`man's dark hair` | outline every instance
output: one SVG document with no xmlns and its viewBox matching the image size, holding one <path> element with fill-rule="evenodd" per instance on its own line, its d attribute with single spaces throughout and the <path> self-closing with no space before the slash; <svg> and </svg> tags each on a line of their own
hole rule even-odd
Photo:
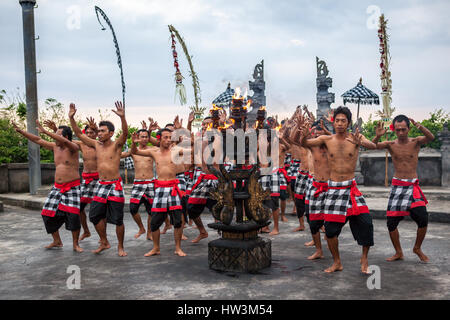
<svg viewBox="0 0 450 320">
<path fill-rule="evenodd" d="M 203 121 L 205 120 L 212 119 L 212 117 L 208 116 L 204 118 Z"/>
<path fill-rule="evenodd" d="M 60 125 L 58 128 L 58 129 L 62 129 L 62 136 L 66 138 L 70 141 L 72 141 L 72 131 L 70 127 L 64 125 Z"/>
<path fill-rule="evenodd" d="M 350 110 L 347 107 L 339 106 L 334 112 L 333 118 L 336 119 L 336 116 L 339 114 L 344 114 L 346 116 L 349 123 L 349 126 L 351 126 L 352 122 L 352 114 Z"/>
<path fill-rule="evenodd" d="M 146 132 L 150 137 L 149 131 L 145 129 L 141 129 L 137 131 L 138 136 L 139 136 L 141 132 Z"/>
<path fill-rule="evenodd" d="M 114 132 L 115 130 L 115 128 L 113 124 L 109 121 L 102 121 L 99 123 L 99 127 L 104 126 L 105 126 L 109 129 L 107 130 Z"/>
<path fill-rule="evenodd" d="M 166 124 L 165 127 L 166 129 L 168 126 L 172 126 L 173 128 L 174 124 L 170 123 Z"/>
<path fill-rule="evenodd" d="M 395 123 L 397 122 L 401 122 L 405 121 L 407 125 L 408 129 L 410 126 L 410 122 L 409 118 L 404 115 L 398 115 L 393 119 L 393 123 L 392 121 L 394 127 L 395 127 Z"/>
<path fill-rule="evenodd" d="M 164 128 L 160 130 L 159 135 L 160 133 L 161 137 L 163 132 L 168 132 L 172 133 L 172 130 L 171 130 L 167 128 Z"/>
</svg>

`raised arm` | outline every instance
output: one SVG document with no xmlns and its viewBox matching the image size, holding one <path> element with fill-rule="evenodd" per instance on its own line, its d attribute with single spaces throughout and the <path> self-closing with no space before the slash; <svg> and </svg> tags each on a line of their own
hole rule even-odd
<svg viewBox="0 0 450 320">
<path fill-rule="evenodd" d="M 122 132 L 115 142 L 117 147 L 121 149 L 125 143 L 128 136 L 128 127 L 125 116 L 125 111 L 122 102 L 118 101 L 115 103 L 116 109 L 117 110 L 112 110 L 115 114 L 119 116 L 121 120 L 121 124 Z"/>
<path fill-rule="evenodd" d="M 75 106 L 75 104 L 71 103 L 69 109 L 69 118 L 72 129 L 77 137 L 84 143 L 88 146 L 91 147 L 95 148 L 96 144 L 96 140 L 90 138 L 86 135 L 82 133 L 82 132 L 76 123 L 74 116 L 77 110 Z"/>
<path fill-rule="evenodd" d="M 63 136 L 61 135 L 56 134 L 56 133 L 45 130 L 40 123 L 39 120 L 36 120 L 37 129 L 39 133 L 41 133 L 45 134 L 53 139 L 58 142 L 62 143 L 67 147 L 68 147 L 70 151 L 75 152 L 81 151 L 80 150 L 79 145 L 69 140 Z"/>
<path fill-rule="evenodd" d="M 149 134 L 149 141 L 152 145 L 160 147 L 160 142 L 159 140 L 155 138 L 151 135 L 152 131 L 159 129 L 160 129 L 159 125 L 150 117 L 148 119 L 150 123 L 149 124 L 149 130 L 148 128 Z"/>
<path fill-rule="evenodd" d="M 419 123 L 418 123 L 411 118 L 409 118 L 410 122 L 420 130 L 424 135 L 425 136 L 420 136 L 415 138 L 416 142 L 420 145 L 423 145 L 428 143 L 434 140 L 435 138 L 435 136 L 431 133 L 432 132 Z"/>
<path fill-rule="evenodd" d="M 36 135 L 30 133 L 19 128 L 16 123 L 12 122 L 12 125 L 16 131 L 32 142 L 33 142 L 47 149 L 52 151 L 55 145 L 55 144 L 56 143 L 47 141 Z"/>
</svg>

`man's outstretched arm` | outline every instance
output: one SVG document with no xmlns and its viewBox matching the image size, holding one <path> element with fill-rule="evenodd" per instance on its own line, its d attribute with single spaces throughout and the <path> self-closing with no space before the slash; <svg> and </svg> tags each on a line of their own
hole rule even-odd
<svg viewBox="0 0 450 320">
<path fill-rule="evenodd" d="M 122 102 L 118 101 L 115 103 L 116 109 L 117 110 L 112 110 L 115 114 L 119 116 L 121 120 L 121 124 L 122 132 L 121 134 L 116 141 L 117 146 L 122 150 L 122 148 L 125 143 L 128 136 L 128 127 L 125 116 L 125 111 Z"/>
<path fill-rule="evenodd" d="M 67 147 L 73 152 L 78 152 L 80 149 L 78 145 L 64 137 L 64 136 L 56 134 L 56 133 L 45 130 L 37 119 L 36 122 L 37 128 L 39 133 L 41 133 L 45 134 L 50 137 L 56 141 L 62 143 Z"/>
<path fill-rule="evenodd" d="M 16 124 L 17 123 L 12 122 L 12 125 L 16 131 L 32 142 L 33 142 L 47 149 L 52 151 L 55 145 L 55 144 L 56 143 L 47 141 L 36 135 L 30 133 L 19 128 Z"/>
<path fill-rule="evenodd" d="M 88 146 L 91 147 L 95 148 L 96 144 L 96 140 L 90 138 L 86 135 L 82 133 L 82 132 L 76 123 L 74 116 L 76 112 L 75 104 L 71 103 L 69 109 L 69 118 L 72 129 L 77 137 L 84 143 Z"/>
</svg>

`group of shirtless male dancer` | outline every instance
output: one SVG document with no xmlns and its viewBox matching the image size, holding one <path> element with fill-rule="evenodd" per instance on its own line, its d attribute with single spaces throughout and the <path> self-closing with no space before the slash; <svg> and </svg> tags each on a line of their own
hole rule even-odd
<svg viewBox="0 0 450 320">
<path fill-rule="evenodd" d="M 37 121 L 38 133 L 50 136 L 54 143 L 21 129 L 13 123 L 14 129 L 29 140 L 53 152 L 55 165 L 55 183 L 48 195 L 41 213 L 47 233 L 52 234 L 53 242 L 45 248 L 63 247 L 58 229 L 63 225 L 72 232 L 73 250 L 83 252 L 78 242 L 91 236 L 87 223 L 86 206 L 90 205 L 88 217 L 99 236 L 99 246 L 93 253 L 99 253 L 111 247 L 106 234 L 107 223 L 115 225 L 118 242 L 118 256 L 127 256 L 124 246 L 125 227 L 123 222 L 125 198 L 119 168 L 121 158 L 132 157 L 135 167 L 135 175 L 130 201 L 130 212 L 139 229 L 135 239 L 146 233 L 147 239 L 153 241 L 153 247 L 145 256 L 160 255 L 160 227 L 166 222 L 163 232 L 174 226 L 175 254 L 182 256 L 187 255 L 181 248 L 184 224 L 194 222 L 200 234 L 191 242 L 196 243 L 209 236 L 200 216 L 206 207 L 211 211 L 216 202 L 209 194 L 218 186 L 218 178 L 210 172 L 202 156 L 195 157 L 193 149 L 196 140 L 201 140 L 201 154 L 209 143 L 202 138 L 213 120 L 206 116 L 199 134 L 190 133 L 194 114 L 189 115 L 187 128 L 182 128 L 182 121 L 177 116 L 173 123 L 161 128 L 151 117 L 149 127 L 143 120 L 142 128 L 132 135 L 131 150 L 122 152 L 128 136 L 128 127 L 122 102 L 116 102 L 114 113 L 121 119 L 121 134 L 112 141 L 115 129 L 110 121 L 102 121 L 97 124 L 91 117 L 82 131 L 75 120 L 76 109 L 74 103 L 70 104 L 69 117 L 71 128 L 63 125 L 58 127 L 51 121 L 44 121 L 47 130 Z M 274 226 L 271 232 L 267 226 L 260 230 L 274 236 L 279 235 L 280 202 L 283 219 L 289 194 L 294 201 L 299 224 L 294 232 L 305 230 L 304 217 L 308 220 L 312 238 L 305 246 L 315 246 L 316 252 L 307 258 L 311 260 L 324 258 L 320 234 L 323 230 L 334 263 L 324 272 L 332 272 L 344 270 L 339 254 L 338 237 L 347 220 L 354 238 L 362 248 L 361 272 L 368 273 L 368 251 L 374 244 L 372 217 L 362 194 L 358 189 L 355 178 L 355 169 L 360 147 L 368 149 L 386 149 L 390 152 L 395 169 L 387 211 L 387 228 L 396 253 L 388 261 L 404 259 L 397 226 L 403 217 L 409 215 L 418 225 L 417 236 L 413 251 L 424 263 L 429 260 L 421 249 L 428 225 L 427 201 L 419 185 L 417 168 L 420 146 L 433 140 L 434 136 L 428 129 L 402 114 L 393 119 L 393 129 L 397 137 L 394 141 L 378 141 L 387 133 L 382 122 L 378 122 L 375 138 L 371 142 L 356 129 L 351 132 L 352 116 L 348 107 L 338 107 L 324 119 L 316 120 L 306 108 L 297 107 L 290 119 L 285 120 L 280 130 L 274 130 L 278 140 L 278 165 L 259 177 L 263 190 L 270 190 L 270 197 L 263 203 L 272 210 Z M 414 138 L 407 137 L 411 124 L 417 127 L 424 135 Z M 144 204 L 148 217 L 146 230 L 139 212 L 140 204 Z M 174 154 L 187 156 L 191 161 L 175 161 Z M 274 129 L 278 123 L 266 121 L 263 128 Z M 83 170 L 80 180 L 79 165 L 79 151 L 83 160 Z M 327 130 L 324 120 L 332 123 L 334 134 Z M 221 121 L 226 122 L 226 113 L 221 113 Z M 258 141 L 259 146 L 271 143 L 267 141 Z M 158 129 L 156 139 L 150 134 Z M 72 129 L 78 140 L 72 140 Z M 174 136 L 181 129 L 185 134 Z"/>
</svg>

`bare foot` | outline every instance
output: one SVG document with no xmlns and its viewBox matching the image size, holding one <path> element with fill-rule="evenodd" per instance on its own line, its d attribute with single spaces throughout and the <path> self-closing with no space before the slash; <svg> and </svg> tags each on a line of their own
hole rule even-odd
<svg viewBox="0 0 450 320">
<path fill-rule="evenodd" d="M 279 230 L 273 229 L 275 230 L 271 230 L 273 231 L 269 233 L 270 236 L 274 236 L 279 234 Z"/>
<path fill-rule="evenodd" d="M 289 221 L 283 214 L 281 217 L 281 221 L 284 222 L 288 222 Z"/>
<path fill-rule="evenodd" d="M 62 242 L 53 242 L 44 248 L 49 249 L 56 247 L 56 248 L 63 247 L 63 246 Z"/>
<path fill-rule="evenodd" d="M 200 233 L 195 239 L 190 242 L 194 243 L 197 243 L 201 240 L 208 237 L 208 233 L 207 232 L 205 233 Z"/>
<path fill-rule="evenodd" d="M 293 232 L 304 231 L 305 229 L 305 227 L 300 226 L 296 228 L 291 232 Z"/>
<path fill-rule="evenodd" d="M 147 232 L 147 238 L 146 236 L 147 240 L 149 240 L 153 241 L 152 233 L 151 232 Z"/>
<path fill-rule="evenodd" d="M 167 226 L 166 224 L 163 229 L 163 231 L 161 231 L 161 234 L 164 234 L 168 231 L 166 230 L 170 230 L 172 227 L 172 225 Z"/>
<path fill-rule="evenodd" d="M 79 245 L 74 245 L 73 248 L 73 250 L 80 253 L 84 251 Z"/>
<path fill-rule="evenodd" d="M 261 229 L 261 233 L 270 233 L 270 230 L 268 226 L 265 227 Z"/>
<path fill-rule="evenodd" d="M 120 257 L 124 257 L 128 255 L 127 254 L 124 249 L 125 248 L 120 248 L 119 246 L 118 250 L 118 254 Z"/>
<path fill-rule="evenodd" d="M 145 229 L 140 229 L 137 234 L 135 234 L 134 238 L 136 239 L 146 232 Z"/>
<path fill-rule="evenodd" d="M 314 246 L 314 240 L 313 240 L 309 242 L 306 242 L 304 245 L 304 246 L 309 247 Z"/>
<path fill-rule="evenodd" d="M 321 250 L 319 251 L 317 251 L 312 255 L 307 258 L 309 260 L 322 259 L 324 258 L 323 253 Z"/>
<path fill-rule="evenodd" d="M 91 233 L 90 232 L 86 232 L 84 233 L 83 233 L 79 240 L 79 241 L 83 241 L 82 240 L 91 236 Z"/>
<path fill-rule="evenodd" d="M 186 252 L 185 254 L 181 249 L 176 249 L 174 253 L 175 254 L 181 257 L 182 257 L 186 256 Z"/>
<path fill-rule="evenodd" d="M 386 261 L 390 262 L 398 260 L 403 260 L 404 257 L 402 252 L 398 253 L 397 253 L 391 257 L 386 259 Z"/>
<path fill-rule="evenodd" d="M 418 256 L 422 262 L 429 262 L 429 258 L 424 254 L 420 248 L 414 248 L 413 251 L 417 256 L 418 254 Z"/>
<path fill-rule="evenodd" d="M 110 246 L 109 242 L 104 243 L 100 242 L 100 246 L 95 250 L 92 251 L 93 253 L 98 254 L 104 250 L 109 249 L 110 247 Z"/>
<path fill-rule="evenodd" d="M 155 255 L 160 255 L 160 251 L 161 250 L 157 249 L 154 248 L 143 256 L 147 257 Z"/>
<path fill-rule="evenodd" d="M 188 240 L 188 239 L 183 233 L 181 239 L 182 240 Z"/>
<path fill-rule="evenodd" d="M 361 264 L 361 272 L 365 274 L 369 274 L 368 271 L 368 260 L 366 259 L 361 258 L 360 260 Z"/>
<path fill-rule="evenodd" d="M 342 271 L 343 269 L 343 267 L 341 263 L 334 263 L 332 266 L 324 270 L 325 272 L 330 273 L 337 271 Z"/>
</svg>

